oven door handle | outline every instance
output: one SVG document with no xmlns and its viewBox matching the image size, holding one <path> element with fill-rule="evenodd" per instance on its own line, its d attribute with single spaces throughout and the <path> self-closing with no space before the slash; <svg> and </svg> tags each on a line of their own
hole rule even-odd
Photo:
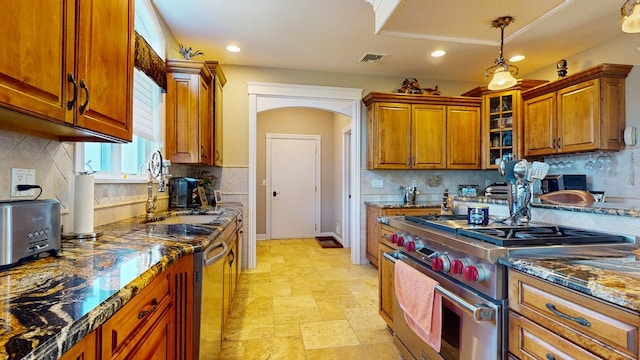
<svg viewBox="0 0 640 360">
<path fill-rule="evenodd" d="M 471 304 L 462 298 L 439 285 L 436 285 L 434 290 L 450 301 L 459 309 L 477 321 L 494 321 L 496 318 L 496 314 L 497 310 L 484 304 Z M 398 253 L 384 253 L 383 256 L 387 259 L 394 263 L 399 260 L 398 255 L 402 259 L 411 260 L 407 257 Z"/>
</svg>

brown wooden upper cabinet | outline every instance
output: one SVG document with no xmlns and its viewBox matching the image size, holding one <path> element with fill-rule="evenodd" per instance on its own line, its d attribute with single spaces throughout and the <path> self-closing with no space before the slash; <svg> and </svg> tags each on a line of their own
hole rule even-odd
<svg viewBox="0 0 640 360">
<path fill-rule="evenodd" d="M 222 111 L 223 107 L 222 88 L 226 83 L 227 79 L 218 61 L 205 61 L 213 76 L 213 104 L 212 102 L 213 110 L 214 134 L 213 157 L 213 165 L 219 166 L 223 166 L 223 121 L 222 123 L 223 115 Z"/>
<path fill-rule="evenodd" d="M 134 11 L 133 0 L 123 1 L 99 1 L 65 2 L 26 0 L 5 4 L 0 15 L 0 22 L 4 25 L 0 37 L 4 50 L 0 60 L 0 105 L 4 108 L 0 113 L 0 127 L 48 137 L 56 137 L 62 140 L 127 142 L 132 139 L 132 89 L 134 58 Z"/>
<path fill-rule="evenodd" d="M 521 92 L 548 82 L 543 80 L 534 80 L 520 79 L 514 87 L 500 91 L 493 91 L 485 87 L 478 87 L 466 92 L 461 95 L 482 97 L 483 101 L 482 108 L 482 140 L 481 151 L 483 169 L 498 168 L 497 160 L 512 157 L 516 159 L 522 158 L 523 150 L 523 129 L 522 101 Z"/>
<path fill-rule="evenodd" d="M 632 67 L 631 65 L 602 64 L 575 74 L 523 92 L 524 106 L 524 157 L 603 150 L 620 150 L 623 146 L 623 133 L 625 125 L 625 79 Z"/>
<path fill-rule="evenodd" d="M 453 97 L 383 93 L 371 92 L 363 100 L 367 108 L 367 169 L 480 169 L 480 99 L 465 97 Z"/>
<path fill-rule="evenodd" d="M 166 150 L 168 159 L 175 163 L 213 165 L 213 98 L 212 94 L 213 78 L 208 66 L 202 61 L 175 59 L 167 59 L 167 103 L 166 126 Z"/>
</svg>

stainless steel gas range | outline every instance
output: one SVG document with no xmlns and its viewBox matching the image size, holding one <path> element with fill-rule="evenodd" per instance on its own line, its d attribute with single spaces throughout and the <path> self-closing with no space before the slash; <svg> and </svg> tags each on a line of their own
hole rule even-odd
<svg viewBox="0 0 640 360">
<path fill-rule="evenodd" d="M 380 217 L 378 221 L 394 229 L 388 237 L 380 240 L 399 250 L 384 255 L 385 261 L 403 261 L 439 283 L 435 290 L 442 295 L 442 323 L 441 350 L 436 352 L 409 329 L 404 320 L 404 314 L 396 302 L 394 306 L 394 332 L 396 345 L 407 359 L 461 359 L 470 360 L 508 359 L 507 342 L 507 269 L 497 262 L 499 258 L 513 254 L 552 252 L 568 253 L 587 248 L 625 248 L 634 249 L 638 247 L 638 239 L 633 236 L 613 234 L 542 223 L 530 223 L 525 226 L 512 226 L 491 221 L 488 225 L 468 225 L 467 216 L 445 215 L 428 215 L 413 217 Z"/>
</svg>

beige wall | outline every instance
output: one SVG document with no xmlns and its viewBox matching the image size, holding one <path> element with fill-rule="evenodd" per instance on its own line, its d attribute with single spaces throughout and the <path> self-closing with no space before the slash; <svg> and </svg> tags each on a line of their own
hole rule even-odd
<svg viewBox="0 0 640 360">
<path fill-rule="evenodd" d="M 265 138 L 267 133 L 288 134 L 321 135 L 321 204 L 322 212 L 321 217 L 320 232 L 334 232 L 336 219 L 341 216 L 341 204 L 336 201 L 336 194 L 341 188 L 340 178 L 342 173 L 340 164 L 341 144 L 341 129 L 350 123 L 350 118 L 322 110 L 303 108 L 289 108 L 266 111 L 258 114 L 257 123 L 257 147 L 256 230 L 257 234 L 265 234 L 267 217 L 266 212 L 266 188 L 262 184 L 263 179 L 266 179 L 266 143 Z"/>
<path fill-rule="evenodd" d="M 223 64 L 222 66 L 228 81 L 223 90 L 223 105 L 224 150 L 225 166 L 248 166 L 248 119 L 249 115 L 248 90 L 248 82 L 252 81 L 339 87 L 358 88 L 363 89 L 363 96 L 371 91 L 390 92 L 394 91 L 400 87 L 404 78 L 383 76 L 351 74 L 311 71 L 240 66 Z M 431 87 L 438 85 L 444 95 L 458 95 L 469 89 L 479 85 L 475 83 L 467 83 L 447 81 L 435 81 L 427 79 L 418 79 L 423 87 Z"/>
</svg>

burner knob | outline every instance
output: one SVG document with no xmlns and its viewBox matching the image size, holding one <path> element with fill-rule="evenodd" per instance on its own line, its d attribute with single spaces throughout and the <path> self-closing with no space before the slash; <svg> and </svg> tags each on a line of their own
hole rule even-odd
<svg viewBox="0 0 640 360">
<path fill-rule="evenodd" d="M 463 270 L 465 266 L 467 266 L 471 264 L 469 260 L 464 258 L 460 258 L 462 259 L 454 259 L 451 264 L 451 269 L 453 274 L 463 274 Z"/>
<path fill-rule="evenodd" d="M 432 266 L 435 271 L 440 271 L 446 273 L 448 273 L 450 269 L 450 262 L 448 257 L 446 256 L 438 256 L 432 260 Z"/>
<path fill-rule="evenodd" d="M 404 246 L 404 238 L 402 236 L 398 236 L 396 240 L 396 244 L 400 247 Z"/>
<path fill-rule="evenodd" d="M 389 237 L 389 239 L 391 243 L 396 244 L 398 236 L 396 235 L 398 234 L 391 234 Z"/>
<path fill-rule="evenodd" d="M 485 270 L 482 266 L 478 265 L 470 265 L 463 268 L 463 275 L 465 279 L 466 280 L 470 282 L 476 282 L 480 281 L 485 280 L 487 276 Z"/>
<path fill-rule="evenodd" d="M 407 251 L 412 252 L 416 251 L 416 245 L 414 241 L 408 241 L 405 246 L 407 250 Z"/>
</svg>

